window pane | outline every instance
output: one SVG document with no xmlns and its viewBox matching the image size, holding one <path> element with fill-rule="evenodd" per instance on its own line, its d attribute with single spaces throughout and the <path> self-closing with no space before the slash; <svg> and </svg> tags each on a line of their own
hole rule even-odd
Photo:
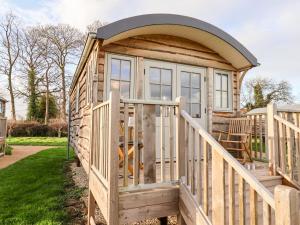
<svg viewBox="0 0 300 225">
<path fill-rule="evenodd" d="M 215 106 L 219 108 L 221 108 L 221 91 L 216 91 L 215 94 Z"/>
<path fill-rule="evenodd" d="M 194 88 L 190 91 L 192 91 L 192 95 L 191 100 L 193 102 L 199 102 L 200 104 L 200 89 L 194 89 Z"/>
<path fill-rule="evenodd" d="M 172 87 L 170 86 L 164 86 L 163 84 L 162 89 L 162 100 L 171 100 L 172 98 Z"/>
<path fill-rule="evenodd" d="M 171 85 L 172 83 L 172 74 L 171 70 L 163 69 L 161 71 L 161 82 L 162 84 Z"/>
<path fill-rule="evenodd" d="M 190 73 L 185 72 L 181 72 L 181 86 L 188 87 L 190 86 Z"/>
<path fill-rule="evenodd" d="M 130 82 L 126 82 L 122 81 L 120 83 L 120 91 L 121 97 L 128 98 L 130 97 Z"/>
<path fill-rule="evenodd" d="M 222 108 L 228 108 L 228 92 L 222 92 Z"/>
<path fill-rule="evenodd" d="M 111 62 L 111 78 L 114 79 L 119 79 L 120 77 L 120 60 L 116 59 L 112 59 Z"/>
<path fill-rule="evenodd" d="M 121 63 L 121 80 L 125 80 L 130 81 L 131 68 L 130 61 L 126 60 L 122 60 Z"/>
<path fill-rule="evenodd" d="M 223 91 L 227 91 L 228 89 L 228 75 L 223 75 L 222 78 L 222 89 Z"/>
<path fill-rule="evenodd" d="M 193 74 L 195 73 L 191 74 L 191 83 L 192 87 L 199 88 L 200 88 L 200 87 L 201 83 L 200 85 L 201 79 L 200 81 L 201 75 L 202 74 Z"/>
<path fill-rule="evenodd" d="M 161 85 L 150 84 L 150 88 L 151 98 L 154 99 L 160 100 L 161 99 L 160 86 Z"/>
<path fill-rule="evenodd" d="M 201 116 L 200 108 L 200 104 L 192 104 L 191 111 L 191 116 L 194 117 L 200 118 Z"/>
<path fill-rule="evenodd" d="M 119 90 L 119 81 L 111 80 L 111 90 Z"/>
<path fill-rule="evenodd" d="M 190 114 L 190 113 L 191 104 L 190 103 L 186 103 L 185 110 L 186 112 Z"/>
<path fill-rule="evenodd" d="M 190 90 L 191 89 L 182 87 L 181 90 L 181 96 L 185 97 L 186 101 L 189 102 L 190 102 Z"/>
<path fill-rule="evenodd" d="M 215 79 L 215 89 L 217 90 L 221 90 L 221 75 L 220 74 L 216 74 Z"/>
<path fill-rule="evenodd" d="M 149 78 L 151 83 L 155 83 L 159 84 L 160 82 L 160 69 L 152 67 L 150 67 L 149 74 Z"/>
</svg>

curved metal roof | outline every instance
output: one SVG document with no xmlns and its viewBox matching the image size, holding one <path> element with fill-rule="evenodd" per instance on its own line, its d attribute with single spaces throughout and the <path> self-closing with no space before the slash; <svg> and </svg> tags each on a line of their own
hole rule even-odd
<svg viewBox="0 0 300 225">
<path fill-rule="evenodd" d="M 98 28 L 97 33 L 97 38 L 107 40 L 122 33 L 132 30 L 149 26 L 158 25 L 177 25 L 197 29 L 208 33 L 222 40 L 231 46 L 237 51 L 253 66 L 259 65 L 255 56 L 248 50 L 238 41 L 229 34 L 213 25 L 203 21 L 193 18 L 185 16 L 170 14 L 148 14 L 146 15 L 141 15 L 128 18 L 124 19 L 114 22 L 102 27 Z"/>
</svg>

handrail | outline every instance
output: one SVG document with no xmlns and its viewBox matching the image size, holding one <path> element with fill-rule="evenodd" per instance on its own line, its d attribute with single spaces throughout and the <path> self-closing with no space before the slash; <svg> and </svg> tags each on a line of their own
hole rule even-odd
<svg viewBox="0 0 300 225">
<path fill-rule="evenodd" d="M 300 133 L 300 128 L 296 126 L 292 123 L 288 121 L 277 115 L 274 115 L 274 119 L 275 119 L 288 127 L 292 129 L 294 129 L 292 130 L 298 133 Z"/>
<path fill-rule="evenodd" d="M 225 161 L 233 168 L 234 168 L 237 173 L 241 176 L 242 176 L 245 181 L 262 197 L 264 201 L 268 203 L 274 210 L 275 208 L 275 202 L 273 194 L 257 180 L 257 178 L 253 175 L 245 168 L 231 155 L 205 130 L 185 111 L 183 110 L 182 109 L 181 114 L 186 121 L 190 123 L 190 124 L 193 128 L 198 130 L 198 132 L 206 141 L 208 143 L 212 146 L 213 146 L 213 150 L 217 151 L 220 156 L 222 156 Z"/>
<path fill-rule="evenodd" d="M 172 101 L 165 101 L 153 100 L 149 100 L 133 99 L 120 99 L 121 104 L 122 103 L 137 104 L 152 105 L 169 106 L 177 106 L 178 104 L 178 102 Z"/>
<path fill-rule="evenodd" d="M 95 110 L 109 104 L 109 101 L 105 101 L 105 102 L 98 104 L 94 107 L 93 106 L 93 110 Z"/>
</svg>

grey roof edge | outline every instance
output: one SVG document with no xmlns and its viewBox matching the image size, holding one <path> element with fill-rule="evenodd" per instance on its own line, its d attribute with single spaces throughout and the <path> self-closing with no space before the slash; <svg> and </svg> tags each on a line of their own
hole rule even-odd
<svg viewBox="0 0 300 225">
<path fill-rule="evenodd" d="M 156 25 L 180 25 L 190 27 L 197 29 L 202 30 L 211 34 L 223 40 L 233 47 L 247 59 L 252 66 L 258 66 L 259 64 L 256 57 L 245 47 L 238 41 L 230 35 L 224 31 L 213 25 L 203 21 L 191 17 L 173 14 L 147 14 L 143 15 L 140 15 L 123 19 L 106 25 L 97 29 L 97 38 L 101 39 L 106 40 L 121 33 L 134 29 L 147 26 Z"/>
</svg>

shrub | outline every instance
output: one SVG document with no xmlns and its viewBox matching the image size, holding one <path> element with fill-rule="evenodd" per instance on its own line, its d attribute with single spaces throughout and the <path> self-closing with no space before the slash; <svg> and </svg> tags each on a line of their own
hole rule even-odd
<svg viewBox="0 0 300 225">
<path fill-rule="evenodd" d="M 10 146 L 8 145 L 6 146 L 5 147 L 5 155 L 12 155 L 12 150 L 14 149 Z"/>
<path fill-rule="evenodd" d="M 61 136 L 67 136 L 67 127 L 66 122 L 64 125 L 60 125 L 56 124 L 61 129 L 56 129 L 56 127 L 51 125 L 52 124 L 46 125 L 42 124 L 36 121 L 9 121 L 8 124 L 8 135 L 14 137 L 56 137 L 60 135 Z"/>
</svg>

